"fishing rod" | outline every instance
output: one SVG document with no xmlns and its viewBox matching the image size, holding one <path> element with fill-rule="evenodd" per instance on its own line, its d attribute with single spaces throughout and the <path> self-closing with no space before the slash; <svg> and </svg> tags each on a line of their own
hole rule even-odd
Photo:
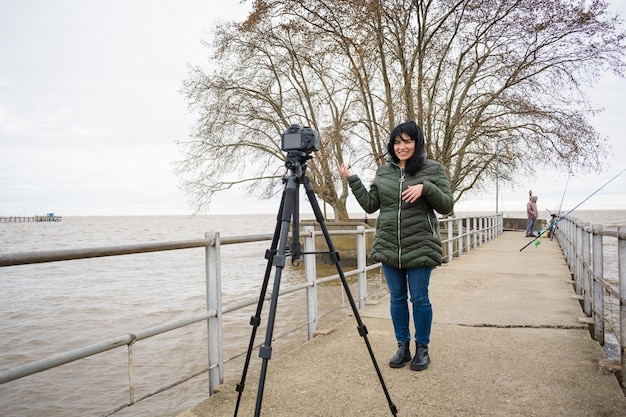
<svg viewBox="0 0 626 417">
<path fill-rule="evenodd" d="M 554 212 L 552 212 L 548 209 L 546 209 L 551 216 L 550 226 L 554 223 L 556 216 L 560 216 L 563 203 L 564 199 L 567 189 L 569 181 L 571 177 L 571 172 L 568 176 L 566 183 L 560 203 L 558 205 L 558 209 L 556 206 Z M 553 240 L 554 236 L 554 232 L 550 234 L 550 239 Z M 548 231 L 552 230 L 549 227 Z M 538 243 L 535 244 L 538 245 Z"/>
<path fill-rule="evenodd" d="M 568 185 L 571 175 L 569 173 L 563 193 L 562 198 L 558 207 L 557 214 L 558 215 L 560 215 L 565 195 Z"/>
<path fill-rule="evenodd" d="M 524 250 L 527 247 L 534 243 L 545 233 L 549 231 L 553 231 L 556 225 L 565 217 L 566 217 L 580 206 L 590 198 L 597 193 L 607 185 L 620 176 L 626 169 L 625 168 L 595 191 L 570 210 L 563 216 L 559 216 L 559 218 L 556 222 L 552 222 L 549 228 L 543 231 L 535 238 L 520 249 L 520 252 Z"/>
</svg>

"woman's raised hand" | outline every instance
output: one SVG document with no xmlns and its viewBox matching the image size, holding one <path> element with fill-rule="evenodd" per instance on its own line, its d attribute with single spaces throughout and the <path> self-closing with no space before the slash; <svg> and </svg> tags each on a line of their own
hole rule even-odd
<svg viewBox="0 0 626 417">
<path fill-rule="evenodd" d="M 344 164 L 341 164 L 338 169 L 340 174 L 345 178 L 347 178 L 353 175 L 349 167 Z"/>
</svg>

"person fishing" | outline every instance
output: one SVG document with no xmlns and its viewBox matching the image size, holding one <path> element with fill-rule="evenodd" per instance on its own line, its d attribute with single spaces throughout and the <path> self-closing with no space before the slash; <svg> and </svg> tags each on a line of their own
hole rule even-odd
<svg viewBox="0 0 626 417">
<path fill-rule="evenodd" d="M 538 210 L 536 202 L 537 202 L 537 196 L 532 195 L 532 189 L 529 193 L 529 200 L 526 207 L 527 216 L 528 220 L 527 219 L 526 237 L 537 237 L 534 232 L 535 221 L 538 217 Z"/>
<path fill-rule="evenodd" d="M 432 269 L 442 264 L 442 243 L 436 211 L 442 215 L 452 212 L 454 205 L 449 179 L 443 166 L 439 163 L 426 158 L 424 136 L 419 126 L 413 120 L 397 125 L 390 134 L 387 146 L 389 160 L 377 169 L 373 182 L 368 191 L 361 181 L 345 164 L 340 165 L 339 172 L 347 180 L 353 194 L 367 214 L 380 210 L 376 225 L 376 232 L 372 248 L 372 258 L 381 263 L 390 294 L 390 311 L 398 350 L 388 364 L 393 368 L 401 368 L 411 360 L 411 370 L 420 371 L 425 370 L 431 361 L 428 350 L 432 323 L 432 306 L 429 299 L 428 288 Z M 409 294 L 412 309 L 416 350 L 413 359 L 410 352 L 409 308 L 407 300 Z"/>
<path fill-rule="evenodd" d="M 555 233 L 558 224 L 562 219 L 567 217 L 574 211 L 588 200 L 613 181 L 626 171 L 626 169 L 622 169 L 621 171 L 588 196 L 571 209 L 565 214 L 561 216 L 560 215 L 554 216 L 553 220 L 550 225 L 549 229 L 551 233 Z M 535 242 L 536 247 L 539 243 L 537 241 L 541 235 L 535 237 L 532 241 L 530 241 L 520 248 L 520 252 Z M 532 191 L 530 191 L 530 195 L 532 196 Z"/>
</svg>

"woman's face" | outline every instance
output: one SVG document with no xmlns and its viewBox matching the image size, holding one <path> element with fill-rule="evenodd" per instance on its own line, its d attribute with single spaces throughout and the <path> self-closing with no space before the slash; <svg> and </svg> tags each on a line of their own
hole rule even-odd
<svg viewBox="0 0 626 417">
<path fill-rule="evenodd" d="M 398 166 L 404 167 L 407 160 L 411 158 L 415 152 L 415 141 L 411 139 L 409 135 L 403 132 L 400 136 L 396 137 L 394 144 L 394 151 L 399 160 Z"/>
</svg>

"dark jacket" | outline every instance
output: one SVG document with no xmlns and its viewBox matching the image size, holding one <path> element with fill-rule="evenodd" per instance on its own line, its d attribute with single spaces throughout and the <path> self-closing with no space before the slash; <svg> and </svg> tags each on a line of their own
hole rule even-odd
<svg viewBox="0 0 626 417">
<path fill-rule="evenodd" d="M 442 214 L 448 214 L 453 210 L 454 202 L 448 177 L 442 165 L 432 160 L 426 160 L 424 166 L 413 176 L 404 176 L 400 167 L 393 162 L 389 162 L 379 168 L 368 192 L 357 175 L 352 175 L 348 179 L 352 192 L 363 209 L 368 213 L 380 210 L 376 227 L 376 235 L 373 242 L 372 255 L 373 259 L 399 269 L 404 269 L 427 266 L 434 267 L 442 264 L 442 243 L 436 211 Z M 420 183 L 424 185 L 422 195 L 419 199 L 412 203 L 403 202 L 400 193 L 408 187 Z"/>
</svg>

